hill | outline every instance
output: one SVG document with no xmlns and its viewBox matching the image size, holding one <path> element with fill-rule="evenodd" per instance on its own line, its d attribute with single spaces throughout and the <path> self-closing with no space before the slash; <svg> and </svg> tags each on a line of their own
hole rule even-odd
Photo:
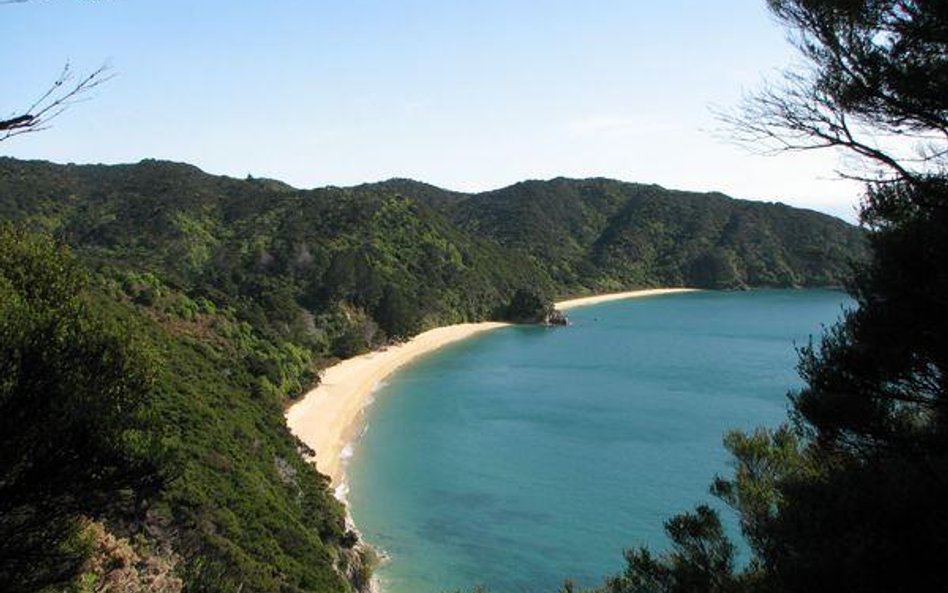
<svg viewBox="0 0 948 593">
<path fill-rule="evenodd" d="M 830 216 L 782 205 L 732 199 L 718 193 L 697 193 L 668 190 L 652 185 L 626 183 L 605 179 L 570 180 L 561 178 L 546 182 L 532 181 L 469 197 L 449 206 L 450 217 L 464 230 L 493 238 L 499 244 L 525 254 L 542 264 L 557 284 L 575 290 L 608 291 L 637 286 L 683 285 L 707 288 L 838 286 L 848 277 L 851 262 L 864 256 L 865 242 L 860 230 Z"/>
</svg>

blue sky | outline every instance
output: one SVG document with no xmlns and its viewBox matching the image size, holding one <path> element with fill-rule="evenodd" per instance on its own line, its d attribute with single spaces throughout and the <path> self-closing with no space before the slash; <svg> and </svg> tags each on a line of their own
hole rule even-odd
<svg viewBox="0 0 948 593">
<path fill-rule="evenodd" d="M 764 0 L 564 1 L 230 0 L 34 0 L 0 6 L 0 69 L 3 73 L 0 113 L 4 117 L 29 104 L 54 78 L 67 60 L 81 73 L 108 62 L 115 77 L 41 133 L 24 135 L 0 143 L 0 154 L 65 162 L 127 162 L 156 158 L 189 162 L 218 175 L 275 177 L 299 187 L 348 185 L 394 177 L 410 177 L 452 189 L 475 191 L 500 187 L 523 179 L 604 176 L 697 191 L 716 190 L 741 198 L 781 201 L 853 219 L 860 186 L 836 179 L 837 155 L 822 152 L 763 158 L 721 139 L 711 108 L 732 106 L 796 58 L 781 28 L 768 16 Z"/>
</svg>

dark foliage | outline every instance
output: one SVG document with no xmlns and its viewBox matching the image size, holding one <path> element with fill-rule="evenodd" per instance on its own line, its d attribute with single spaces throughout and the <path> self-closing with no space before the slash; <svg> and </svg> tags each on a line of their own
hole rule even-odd
<svg viewBox="0 0 948 593">
<path fill-rule="evenodd" d="M 3 226 L 0 230 L 0 590 L 32 592 L 50 586 L 61 589 L 81 572 L 89 544 L 80 529 L 80 516 L 104 519 L 128 535 L 145 536 L 158 545 L 168 545 L 187 560 L 181 569 L 192 591 L 346 591 L 348 586 L 338 571 L 359 560 L 350 550 L 354 539 L 345 530 L 342 506 L 331 496 L 326 479 L 300 456 L 298 445 L 285 429 L 282 400 L 277 392 L 261 388 L 252 366 L 230 356 L 226 346 L 171 333 L 127 304 L 115 301 L 99 278 L 90 276 L 65 248 L 46 237 Z"/>
<path fill-rule="evenodd" d="M 687 593 L 702 591 L 713 593 L 727 593 L 738 589 L 731 575 L 734 565 L 734 547 L 724 535 L 723 529 L 717 514 L 707 506 L 698 506 L 694 512 L 677 516 L 665 522 L 665 530 L 672 542 L 673 551 L 657 559 L 646 548 L 626 552 L 627 568 L 625 572 L 608 580 L 602 589 L 603 593 L 638 593 L 642 592 Z"/>
<path fill-rule="evenodd" d="M 743 128 L 785 141 L 789 148 L 826 145 L 847 148 L 881 169 L 868 185 L 862 218 L 870 228 L 870 262 L 860 265 L 849 289 L 859 304 L 817 344 L 802 349 L 799 369 L 807 387 L 792 396 L 792 428 L 728 436 L 726 443 L 735 458 L 735 476 L 717 480 L 711 490 L 736 510 L 754 556 L 750 565 L 738 573 L 722 564 L 720 576 L 748 591 L 789 593 L 819 591 L 903 592 L 948 590 L 948 569 L 939 559 L 948 555 L 948 394 L 948 266 L 948 182 L 944 167 L 948 73 L 948 10 L 943 2 L 912 2 L 817 0 L 771 0 L 771 8 L 791 29 L 814 70 L 780 95 L 769 91 L 755 101 Z M 860 139 L 848 122 L 858 122 L 884 134 L 923 136 L 927 142 L 920 159 L 904 160 Z M 638 558 L 627 567 L 640 580 L 675 566 L 674 557 Z M 636 590 L 667 591 L 660 582 Z M 715 545 L 718 536 L 709 534 L 704 545 Z M 695 591 L 716 590 L 701 585 Z"/>
<path fill-rule="evenodd" d="M 809 453 L 824 469 L 818 480 L 792 481 L 787 485 L 786 505 L 772 526 L 783 542 L 770 556 L 775 580 L 792 590 L 802 591 L 815 578 L 829 586 L 852 586 L 864 591 L 902 591 L 939 590 L 948 587 L 948 570 L 926 559 L 948 551 L 948 511 L 942 503 L 948 496 L 948 398 L 948 329 L 945 325 L 948 308 L 943 296 L 948 294 L 948 190 L 943 179 L 931 178 L 912 184 L 887 184 L 873 189 L 873 199 L 896 199 L 907 205 L 921 198 L 934 204 L 877 231 L 873 236 L 873 263 L 862 271 L 852 290 L 860 306 L 816 348 L 803 350 L 801 373 L 809 386 L 793 398 L 801 429 L 813 438 Z"/>
<path fill-rule="evenodd" d="M 515 292 L 505 310 L 504 319 L 516 323 L 543 323 L 547 321 L 554 309 L 553 301 L 529 289 L 520 288 Z"/>
<path fill-rule="evenodd" d="M 155 435 L 146 433 L 145 410 L 153 404 L 155 363 L 119 321 L 100 311 L 87 291 L 88 280 L 68 252 L 48 239 L 24 233 L 5 225 L 0 226 L 0 589 L 7 591 L 34 591 L 45 586 L 58 585 L 74 575 L 84 556 L 76 516 L 101 512 L 109 499 L 130 488 L 146 496 L 160 486 L 161 474 L 153 463 Z"/>
<path fill-rule="evenodd" d="M 494 238 L 501 245 L 526 254 L 543 265 L 557 284 L 573 291 L 600 292 L 642 286 L 690 286 L 710 288 L 817 286 L 842 285 L 850 272 L 850 261 L 863 257 L 863 237 L 858 230 L 830 217 L 781 205 L 734 200 L 720 194 L 698 194 L 601 179 L 577 180 L 558 179 L 548 182 L 525 182 L 511 187 L 453 202 L 448 214 L 464 229 Z"/>
</svg>

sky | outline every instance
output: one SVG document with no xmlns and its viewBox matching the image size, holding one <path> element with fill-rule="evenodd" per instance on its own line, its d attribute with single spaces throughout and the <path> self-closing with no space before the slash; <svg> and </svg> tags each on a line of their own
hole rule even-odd
<svg viewBox="0 0 948 593">
<path fill-rule="evenodd" d="M 18 114 L 49 86 L 67 61 L 78 74 L 107 64 L 113 77 L 55 120 L 51 129 L 0 141 L 0 155 L 65 163 L 126 163 L 151 158 L 188 162 L 214 174 L 276 178 L 298 187 L 344 186 L 405 176 L 459 191 L 485 191 L 529 179 L 605 177 L 695 191 L 719 191 L 738 198 L 779 201 L 854 220 L 861 186 L 838 178 L 839 157 L 830 151 L 764 156 L 733 144 L 712 112 L 730 108 L 799 58 L 761 0 L 588 0 L 240 0 L 29 0 L 0 7 L 0 117 Z"/>
</svg>

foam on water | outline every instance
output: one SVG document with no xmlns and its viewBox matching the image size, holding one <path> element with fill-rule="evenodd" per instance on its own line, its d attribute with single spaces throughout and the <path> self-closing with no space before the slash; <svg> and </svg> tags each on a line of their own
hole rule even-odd
<svg viewBox="0 0 948 593">
<path fill-rule="evenodd" d="M 346 461 L 352 458 L 354 454 L 354 447 L 353 443 L 347 443 L 343 448 L 340 454 L 340 459 Z"/>
<path fill-rule="evenodd" d="M 349 486 L 346 481 L 342 481 L 339 485 L 337 485 L 333 492 L 335 498 L 340 501 L 344 503 L 348 503 Z"/>
</svg>

